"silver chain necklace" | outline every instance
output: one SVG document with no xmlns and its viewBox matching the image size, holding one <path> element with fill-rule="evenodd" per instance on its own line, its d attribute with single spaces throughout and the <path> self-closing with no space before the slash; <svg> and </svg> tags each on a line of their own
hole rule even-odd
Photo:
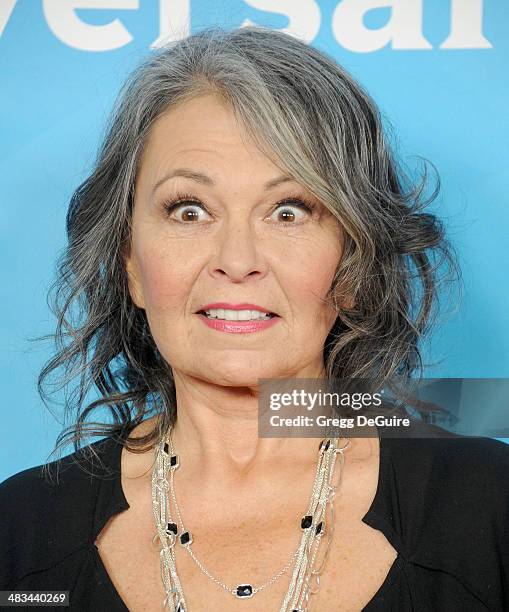
<svg viewBox="0 0 509 612">
<path fill-rule="evenodd" d="M 156 447 L 156 458 L 152 474 L 152 499 L 156 530 L 153 543 L 158 536 L 161 546 L 160 552 L 161 574 L 166 596 L 162 606 L 175 612 L 189 612 L 182 587 L 176 570 L 175 547 L 177 541 L 187 551 L 202 573 L 219 586 L 239 599 L 249 598 L 272 584 L 288 570 L 295 560 L 295 566 L 291 581 L 280 612 L 308 612 L 309 596 L 318 592 L 320 584 L 319 575 L 323 570 L 333 536 L 334 514 L 333 500 L 341 481 L 344 464 L 344 451 L 351 442 L 347 438 L 344 446 L 338 447 L 339 438 L 326 438 L 320 443 L 317 469 L 307 513 L 301 519 L 300 525 L 302 532 L 300 544 L 290 560 L 280 571 L 261 586 L 255 587 L 249 583 L 242 583 L 234 587 L 229 587 L 211 574 L 197 557 L 192 549 L 193 535 L 185 528 L 176 499 L 174 488 L 174 474 L 179 465 L 179 459 L 173 448 L 170 429 Z M 327 522 L 327 540 L 321 561 L 315 566 L 315 562 Z M 171 511 L 168 491 L 174 504 L 180 525 L 180 533 Z M 338 478 L 333 482 L 335 463 L 338 455 L 340 464 Z M 311 582 L 313 577 L 316 584 L 313 590 Z M 327 508 L 330 516 L 326 522 Z"/>
</svg>

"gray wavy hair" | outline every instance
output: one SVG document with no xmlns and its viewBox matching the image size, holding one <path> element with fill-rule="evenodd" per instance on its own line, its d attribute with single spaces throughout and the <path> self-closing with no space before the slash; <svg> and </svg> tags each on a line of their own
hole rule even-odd
<svg viewBox="0 0 509 612">
<path fill-rule="evenodd" d="M 162 112 L 178 103 L 214 91 L 226 101 L 263 152 L 318 197 L 340 222 L 344 231 L 344 251 L 327 298 L 337 311 L 337 319 L 324 345 L 324 362 L 328 378 L 374 378 L 382 383 L 394 376 L 407 377 L 423 368 L 418 342 L 435 319 L 439 282 L 460 276 L 452 247 L 446 239 L 441 221 L 423 209 L 436 198 L 440 185 L 438 174 L 432 194 L 427 196 L 428 174 L 426 162 L 417 182 L 412 182 L 396 162 L 383 129 L 380 113 L 372 99 L 354 79 L 328 55 L 285 33 L 253 26 L 236 29 L 208 28 L 153 52 L 130 76 L 117 99 L 93 172 L 74 192 L 67 215 L 68 245 L 58 261 L 58 275 L 49 292 L 51 307 L 58 319 L 55 334 L 57 352 L 40 373 L 37 387 L 46 406 L 48 376 L 59 373 L 54 390 L 66 389 L 65 412 L 69 424 L 59 436 L 53 452 L 72 441 L 76 451 L 87 436 L 119 436 L 133 452 L 153 445 L 176 419 L 175 389 L 171 369 L 157 350 L 144 311 L 134 305 L 129 294 L 124 255 L 129 246 L 134 189 L 140 157 L 151 126 Z M 147 436 L 131 439 L 128 433 L 150 414 L 160 414 L 157 425 Z M 89 416 L 99 407 L 108 407 L 113 423 L 89 422 Z M 85 397 L 95 385 L 101 397 L 86 404 Z M 351 308 L 342 307 L 345 296 L 353 297 Z M 78 380 L 71 393 L 68 383 Z"/>
</svg>

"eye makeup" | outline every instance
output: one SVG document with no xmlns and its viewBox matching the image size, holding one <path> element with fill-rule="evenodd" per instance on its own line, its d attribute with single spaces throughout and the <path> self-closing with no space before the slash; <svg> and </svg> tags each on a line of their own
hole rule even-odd
<svg viewBox="0 0 509 612">
<path fill-rule="evenodd" d="M 168 218 L 177 210 L 186 206 L 194 206 L 202 209 L 203 211 L 208 212 L 206 207 L 201 200 L 191 194 L 185 193 L 178 193 L 173 197 L 163 202 L 163 207 Z M 287 197 L 277 201 L 271 214 L 279 208 L 289 207 L 294 207 L 306 212 L 311 216 L 317 210 L 317 205 L 309 200 L 300 196 L 296 197 Z M 276 222 L 276 224 L 289 226 L 294 225 L 298 225 L 302 221 L 294 222 Z M 188 222 L 176 219 L 172 219 L 177 222 L 185 224 L 189 224 L 194 222 Z"/>
</svg>

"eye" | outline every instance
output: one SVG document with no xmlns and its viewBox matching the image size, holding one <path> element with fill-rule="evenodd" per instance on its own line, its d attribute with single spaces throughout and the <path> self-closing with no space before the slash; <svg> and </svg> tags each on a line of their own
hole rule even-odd
<svg viewBox="0 0 509 612">
<path fill-rule="evenodd" d="M 192 195 L 180 194 L 162 204 L 167 215 L 177 222 L 185 224 L 191 224 L 203 220 L 203 213 L 209 215 L 204 205 Z M 297 225 L 303 222 L 305 218 L 312 215 L 316 207 L 314 204 L 301 198 L 289 197 L 278 202 L 273 212 L 270 217 L 275 217 L 276 225 L 285 226 Z"/>
<path fill-rule="evenodd" d="M 164 203 L 163 206 L 167 215 L 171 217 L 178 222 L 186 224 L 190 224 L 199 221 L 204 217 L 199 215 L 202 213 L 206 213 L 208 214 L 203 204 L 192 196 L 184 194 L 181 194 L 171 200 Z"/>
<path fill-rule="evenodd" d="M 306 217 L 311 215 L 315 209 L 315 205 L 308 201 L 298 198 L 286 198 L 286 199 L 279 201 L 276 208 L 273 213 L 276 215 L 276 223 L 279 225 L 299 225 Z M 296 214 L 294 209 L 298 210 L 298 214 Z"/>
</svg>

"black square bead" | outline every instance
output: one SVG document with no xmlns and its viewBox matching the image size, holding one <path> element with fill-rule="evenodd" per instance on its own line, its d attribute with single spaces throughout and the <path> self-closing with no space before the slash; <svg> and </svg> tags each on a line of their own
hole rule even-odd
<svg viewBox="0 0 509 612">
<path fill-rule="evenodd" d="M 251 597 L 253 594 L 253 589 L 252 585 L 246 584 L 242 584 L 244 585 L 238 585 L 237 587 L 236 596 L 240 598 L 244 598 Z"/>
<path fill-rule="evenodd" d="M 178 456 L 176 455 L 172 455 L 170 459 L 170 467 L 178 467 Z"/>
<path fill-rule="evenodd" d="M 163 447 L 164 453 L 169 454 L 169 447 L 168 443 L 165 442 Z"/>
<path fill-rule="evenodd" d="M 320 521 L 316 527 L 315 534 L 317 535 L 322 532 L 323 526 L 323 521 Z"/>
<path fill-rule="evenodd" d="M 310 515 L 307 515 L 303 517 L 301 521 L 301 528 L 304 529 L 308 529 L 312 524 L 312 518 L 314 518 Z"/>
<path fill-rule="evenodd" d="M 180 536 L 180 543 L 183 545 L 185 545 L 192 542 L 192 538 L 190 532 L 188 531 L 184 531 Z"/>
<path fill-rule="evenodd" d="M 173 532 L 176 536 L 177 534 L 177 525 L 174 523 L 169 522 L 167 523 L 167 527 L 166 529 L 167 533 Z"/>
<path fill-rule="evenodd" d="M 325 442 L 325 439 L 320 442 L 319 449 L 320 450 L 324 447 L 323 451 L 327 451 L 330 445 L 330 440 L 328 440 Z M 324 444 L 324 442 L 325 443 L 325 447 Z"/>
</svg>

